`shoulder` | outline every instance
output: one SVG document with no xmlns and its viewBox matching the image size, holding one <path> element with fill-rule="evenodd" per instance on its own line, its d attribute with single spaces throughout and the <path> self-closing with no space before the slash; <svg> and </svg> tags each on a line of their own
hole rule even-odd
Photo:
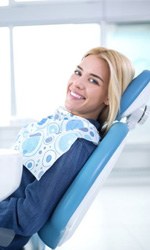
<svg viewBox="0 0 150 250">
<path fill-rule="evenodd" d="M 93 151 L 94 151 L 97 146 L 92 142 L 84 139 L 82 138 L 78 138 L 74 144 L 72 145 L 71 150 L 73 152 L 78 152 L 80 154 L 87 154 L 88 157 Z"/>
<path fill-rule="evenodd" d="M 81 138 L 78 138 L 73 144 L 69 150 L 59 159 L 59 161 L 61 164 L 61 166 L 63 162 L 66 168 L 68 165 L 70 169 L 70 166 L 72 170 L 79 171 L 83 166 L 93 152 L 97 146 L 91 142 Z"/>
</svg>

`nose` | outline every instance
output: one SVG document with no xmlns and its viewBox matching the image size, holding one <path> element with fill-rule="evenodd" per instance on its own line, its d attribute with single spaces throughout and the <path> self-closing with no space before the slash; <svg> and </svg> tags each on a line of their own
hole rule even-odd
<svg viewBox="0 0 150 250">
<path fill-rule="evenodd" d="M 77 87 L 75 88 L 84 89 L 85 85 L 85 81 L 84 77 L 81 76 L 74 81 L 74 85 Z"/>
</svg>

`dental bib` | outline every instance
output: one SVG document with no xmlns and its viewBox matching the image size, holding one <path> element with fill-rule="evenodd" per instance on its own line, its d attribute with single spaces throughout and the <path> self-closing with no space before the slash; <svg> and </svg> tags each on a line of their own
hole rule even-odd
<svg viewBox="0 0 150 250">
<path fill-rule="evenodd" d="M 98 132 L 95 126 L 86 119 L 70 114 L 64 107 L 59 107 L 54 113 L 54 114 L 43 119 L 39 122 L 33 122 L 21 130 L 19 134 L 16 142 L 14 146 L 14 149 L 20 152 L 23 156 L 23 165 L 39 180 L 43 175 L 54 163 L 59 157 L 69 150 L 73 143 L 79 138 L 83 138 L 87 140 L 92 142 L 97 145 L 99 143 L 100 137 Z"/>
</svg>

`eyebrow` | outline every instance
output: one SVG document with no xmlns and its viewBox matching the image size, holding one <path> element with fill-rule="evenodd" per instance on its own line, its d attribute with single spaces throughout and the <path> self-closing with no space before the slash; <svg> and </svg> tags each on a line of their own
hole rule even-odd
<svg viewBox="0 0 150 250">
<path fill-rule="evenodd" d="M 103 78 L 95 74 L 91 73 L 89 74 L 94 77 L 99 79 L 100 81 L 104 82 Z M 81 66 L 77 65 L 77 69 L 78 67 L 82 72 L 83 70 L 83 68 Z"/>
</svg>

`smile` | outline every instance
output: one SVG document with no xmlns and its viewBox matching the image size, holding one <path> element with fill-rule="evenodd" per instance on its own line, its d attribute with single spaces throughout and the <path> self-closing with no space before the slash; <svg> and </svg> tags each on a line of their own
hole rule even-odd
<svg viewBox="0 0 150 250">
<path fill-rule="evenodd" d="M 81 99 L 85 99 L 86 98 L 72 91 L 70 91 L 70 95 L 75 98 L 79 100 Z"/>
</svg>

